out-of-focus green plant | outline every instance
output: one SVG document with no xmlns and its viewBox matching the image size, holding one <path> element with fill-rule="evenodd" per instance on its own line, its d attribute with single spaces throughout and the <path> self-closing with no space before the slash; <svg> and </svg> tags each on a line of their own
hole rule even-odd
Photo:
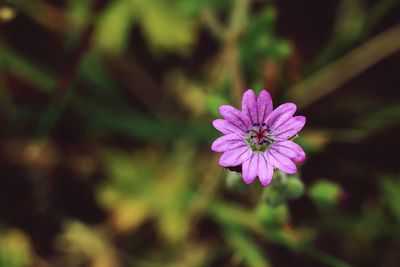
<svg viewBox="0 0 400 267">
<path fill-rule="evenodd" d="M 304 192 L 304 186 L 303 182 L 299 179 L 298 175 L 287 175 L 283 172 L 277 171 L 275 174 L 271 185 L 265 188 L 262 196 L 262 200 L 274 207 L 282 204 L 286 202 L 286 200 L 299 198 Z"/>
<path fill-rule="evenodd" d="M 69 261 L 72 266 L 78 266 L 88 261 L 89 261 L 91 267 L 114 267 L 119 265 L 115 249 L 111 246 L 109 238 L 104 230 L 92 228 L 79 222 L 67 222 L 64 227 L 64 232 L 60 235 L 56 241 L 56 248 L 60 251 L 68 254 Z"/>
<path fill-rule="evenodd" d="M 383 199 L 388 207 L 399 223 L 400 223 L 400 182 L 391 179 L 385 178 L 384 177 L 381 181 L 381 190 Z"/>
<path fill-rule="evenodd" d="M 183 3 L 186 1 L 176 1 L 172 2 L 163 0 L 148 1 L 142 0 L 120 0 L 111 2 L 100 19 L 96 30 L 95 39 L 95 44 L 100 48 L 115 54 L 120 54 L 124 52 L 128 43 L 129 34 L 134 24 L 139 24 L 148 43 L 150 48 L 155 52 L 164 51 L 173 51 L 181 53 L 187 53 L 195 41 L 196 35 L 194 34 L 196 30 L 194 18 L 185 13 L 187 6 Z"/>
<path fill-rule="evenodd" d="M 32 254 L 30 242 L 28 238 L 24 233 L 19 230 L 9 230 L 5 231 L 0 231 L 0 267 L 24 267 L 29 266 L 32 262 Z"/>
<path fill-rule="evenodd" d="M 343 191 L 341 187 L 336 183 L 332 181 L 328 180 L 324 180 L 323 179 L 316 181 L 309 189 L 309 195 L 318 207 L 325 208 L 333 207 L 335 205 L 339 202 L 340 198 L 341 195 Z"/>
</svg>

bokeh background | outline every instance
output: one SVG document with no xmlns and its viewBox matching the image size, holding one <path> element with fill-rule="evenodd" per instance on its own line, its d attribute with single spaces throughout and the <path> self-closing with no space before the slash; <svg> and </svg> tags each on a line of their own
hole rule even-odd
<svg viewBox="0 0 400 267">
<path fill-rule="evenodd" d="M 303 1 L 233 0 L 1 0 L 0 9 L 0 267 L 79 267 L 238 266 L 258 267 L 269 266 L 400 266 L 400 182 L 399 178 L 400 124 L 400 2 L 396 0 L 307 0 Z M 245 187 L 240 181 L 240 174 L 222 169 L 218 164 L 218 155 L 210 151 L 210 144 L 219 134 L 210 124 L 217 117 L 219 104 L 230 104 L 240 108 L 241 95 L 247 87 L 258 91 L 265 87 L 271 92 L 275 106 L 288 101 L 298 104 L 298 113 L 307 116 L 307 125 L 296 140 L 307 152 L 307 161 L 301 165 L 298 175 L 273 177 L 281 182 L 264 189 L 257 183 Z"/>
</svg>

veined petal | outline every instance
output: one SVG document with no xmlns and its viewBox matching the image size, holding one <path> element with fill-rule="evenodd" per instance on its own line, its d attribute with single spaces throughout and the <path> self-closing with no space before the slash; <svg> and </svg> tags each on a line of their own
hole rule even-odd
<svg viewBox="0 0 400 267">
<path fill-rule="evenodd" d="M 273 130 L 271 134 L 275 136 L 277 140 L 285 140 L 290 138 L 296 134 L 304 127 L 306 120 L 307 119 L 303 116 L 296 116 L 291 118 L 281 125 L 276 128 L 277 129 Z"/>
<path fill-rule="evenodd" d="M 250 158 L 243 162 L 242 167 L 242 176 L 245 183 L 248 184 L 252 183 L 255 179 L 258 173 L 259 157 L 260 153 L 253 153 Z"/>
<path fill-rule="evenodd" d="M 272 100 L 270 95 L 266 90 L 262 90 L 259 94 L 257 101 L 257 109 L 258 119 L 258 123 L 261 123 L 265 121 L 268 116 L 269 115 L 270 115 L 273 109 L 273 105 Z"/>
<path fill-rule="evenodd" d="M 235 133 L 231 133 L 231 134 L 224 135 L 216 139 L 212 144 L 211 149 L 215 152 L 223 152 L 247 145 L 246 140 L 245 142 L 244 136 L 241 136 Z"/>
<path fill-rule="evenodd" d="M 295 162 L 301 162 L 305 160 L 306 156 L 304 151 L 299 145 L 292 141 L 288 140 L 285 141 L 275 142 L 271 148 L 272 148 L 282 154 L 285 155 L 290 158 Z"/>
<path fill-rule="evenodd" d="M 296 173 L 297 169 L 296 165 L 293 162 L 290 158 L 271 147 L 271 148 L 266 151 L 265 154 L 267 161 L 270 163 L 275 167 L 286 173 L 291 174 Z"/>
<path fill-rule="evenodd" d="M 297 108 L 295 104 L 291 103 L 286 103 L 279 106 L 279 107 L 272 111 L 272 113 L 267 117 L 266 122 L 270 127 L 271 131 L 273 131 L 292 117 L 292 116 L 295 112 Z"/>
<path fill-rule="evenodd" d="M 224 167 L 232 167 L 240 165 L 250 157 L 252 153 L 250 148 L 247 146 L 243 146 L 245 147 L 241 147 L 237 148 L 224 152 L 224 154 L 220 157 L 219 164 Z"/>
<path fill-rule="evenodd" d="M 257 105 L 256 96 L 253 90 L 249 89 L 244 94 L 242 98 L 242 111 L 250 120 L 252 124 L 258 122 L 257 115 Z"/>
<path fill-rule="evenodd" d="M 243 114 L 242 112 L 233 107 L 229 105 L 223 105 L 219 107 L 219 110 L 222 116 L 228 121 L 240 129 L 245 132 L 246 131 L 251 127 L 251 123 L 248 117 L 244 115 Z"/>
<path fill-rule="evenodd" d="M 222 119 L 217 119 L 212 122 L 212 123 L 215 128 L 219 131 L 224 134 L 237 133 L 241 133 L 244 132 L 233 124 L 226 120 Z"/>
<path fill-rule="evenodd" d="M 267 161 L 264 154 L 260 154 L 259 158 L 258 175 L 260 181 L 263 186 L 267 186 L 271 183 L 274 171 L 274 167 Z"/>
</svg>

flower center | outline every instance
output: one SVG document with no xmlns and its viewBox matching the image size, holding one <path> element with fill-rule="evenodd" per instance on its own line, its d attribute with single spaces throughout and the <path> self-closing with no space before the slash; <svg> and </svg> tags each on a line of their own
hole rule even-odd
<svg viewBox="0 0 400 267">
<path fill-rule="evenodd" d="M 254 123 L 252 128 L 249 130 L 247 132 L 246 140 L 253 151 L 265 151 L 268 147 L 268 146 L 274 142 L 274 140 L 270 134 L 270 130 L 269 125 L 268 125 L 264 123 L 260 124 L 258 123 Z"/>
</svg>

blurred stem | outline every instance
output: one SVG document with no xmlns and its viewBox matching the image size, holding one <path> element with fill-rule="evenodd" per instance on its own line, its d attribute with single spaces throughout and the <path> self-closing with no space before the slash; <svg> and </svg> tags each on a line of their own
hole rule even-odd
<svg viewBox="0 0 400 267">
<path fill-rule="evenodd" d="M 229 71 L 232 77 L 233 89 L 234 89 L 233 96 L 236 102 L 239 106 L 241 103 L 241 97 L 244 90 L 244 84 L 242 72 L 240 66 L 240 57 L 237 45 L 239 37 L 243 32 L 247 25 L 247 21 L 251 0 L 235 0 L 230 17 L 229 26 L 225 35 L 225 44 L 224 49 L 226 52 L 227 58 L 226 58 Z"/>
<path fill-rule="evenodd" d="M 65 107 L 73 92 L 74 84 L 76 80 L 82 60 L 82 59 L 90 47 L 90 40 L 94 29 L 95 21 L 93 21 L 84 31 L 75 49 L 66 65 L 64 72 L 53 93 L 52 97 L 53 99 L 47 108 L 43 115 L 36 133 L 36 138 L 42 138 L 48 134 Z M 99 12 L 104 5 L 104 1 L 96 1 L 91 5 L 92 13 Z"/>
<path fill-rule="evenodd" d="M 234 3 L 231 14 L 230 15 L 229 27 L 227 30 L 227 38 L 230 39 L 237 39 L 242 32 L 243 32 L 247 25 L 249 11 L 251 0 L 235 0 Z"/>
<path fill-rule="evenodd" d="M 244 88 L 244 84 L 242 74 L 240 67 L 240 62 L 239 55 L 236 43 L 236 41 L 230 41 L 232 42 L 227 42 L 224 49 L 226 54 L 226 63 L 228 67 L 229 72 L 231 76 L 233 87 L 233 98 L 234 98 L 237 105 L 241 105 L 241 98 Z"/>
<path fill-rule="evenodd" d="M 211 8 L 206 7 L 202 12 L 202 18 L 203 22 L 210 30 L 212 34 L 220 40 L 223 40 L 224 38 L 225 33 L 226 29 L 224 27 L 217 18 L 217 17 L 214 12 Z"/>
<path fill-rule="evenodd" d="M 365 17 L 361 31 L 357 33 L 350 39 L 347 37 L 343 36 L 343 33 L 339 32 L 335 35 L 325 48 L 320 52 L 314 61 L 311 65 L 311 70 L 318 70 L 325 64 L 331 60 L 338 57 L 342 53 L 348 49 L 358 41 L 365 38 L 366 36 L 373 28 L 382 18 L 386 13 L 398 3 L 398 0 L 383 0 L 378 2 L 366 12 Z M 342 4 L 346 4 L 348 2 L 342 2 Z"/>
<path fill-rule="evenodd" d="M 400 50 L 400 24 L 398 24 L 359 47 L 355 49 L 346 55 L 322 69 L 300 83 L 293 87 L 288 92 L 288 97 L 297 102 L 298 106 L 302 108 L 307 106 L 330 93 L 341 86 L 345 83 L 380 61 Z"/>
<path fill-rule="evenodd" d="M 306 247 L 303 252 L 307 255 L 314 259 L 327 265 L 327 266 L 336 267 L 351 267 L 353 266 L 337 258 L 333 257 L 326 253 L 316 249 L 312 247 Z"/>
<path fill-rule="evenodd" d="M 230 14 L 229 23 L 226 27 L 221 24 L 215 14 L 210 9 L 206 8 L 203 12 L 204 22 L 215 36 L 223 42 L 221 62 L 226 66 L 228 72 L 229 78 L 232 82 L 233 88 L 232 96 L 236 104 L 240 105 L 241 101 L 241 97 L 245 86 L 242 72 L 240 66 L 240 55 L 238 49 L 238 40 L 245 29 L 247 25 L 251 0 L 235 0 Z M 225 75 L 224 71 L 220 71 L 219 75 Z M 217 80 L 223 80 L 218 77 Z"/>
</svg>

